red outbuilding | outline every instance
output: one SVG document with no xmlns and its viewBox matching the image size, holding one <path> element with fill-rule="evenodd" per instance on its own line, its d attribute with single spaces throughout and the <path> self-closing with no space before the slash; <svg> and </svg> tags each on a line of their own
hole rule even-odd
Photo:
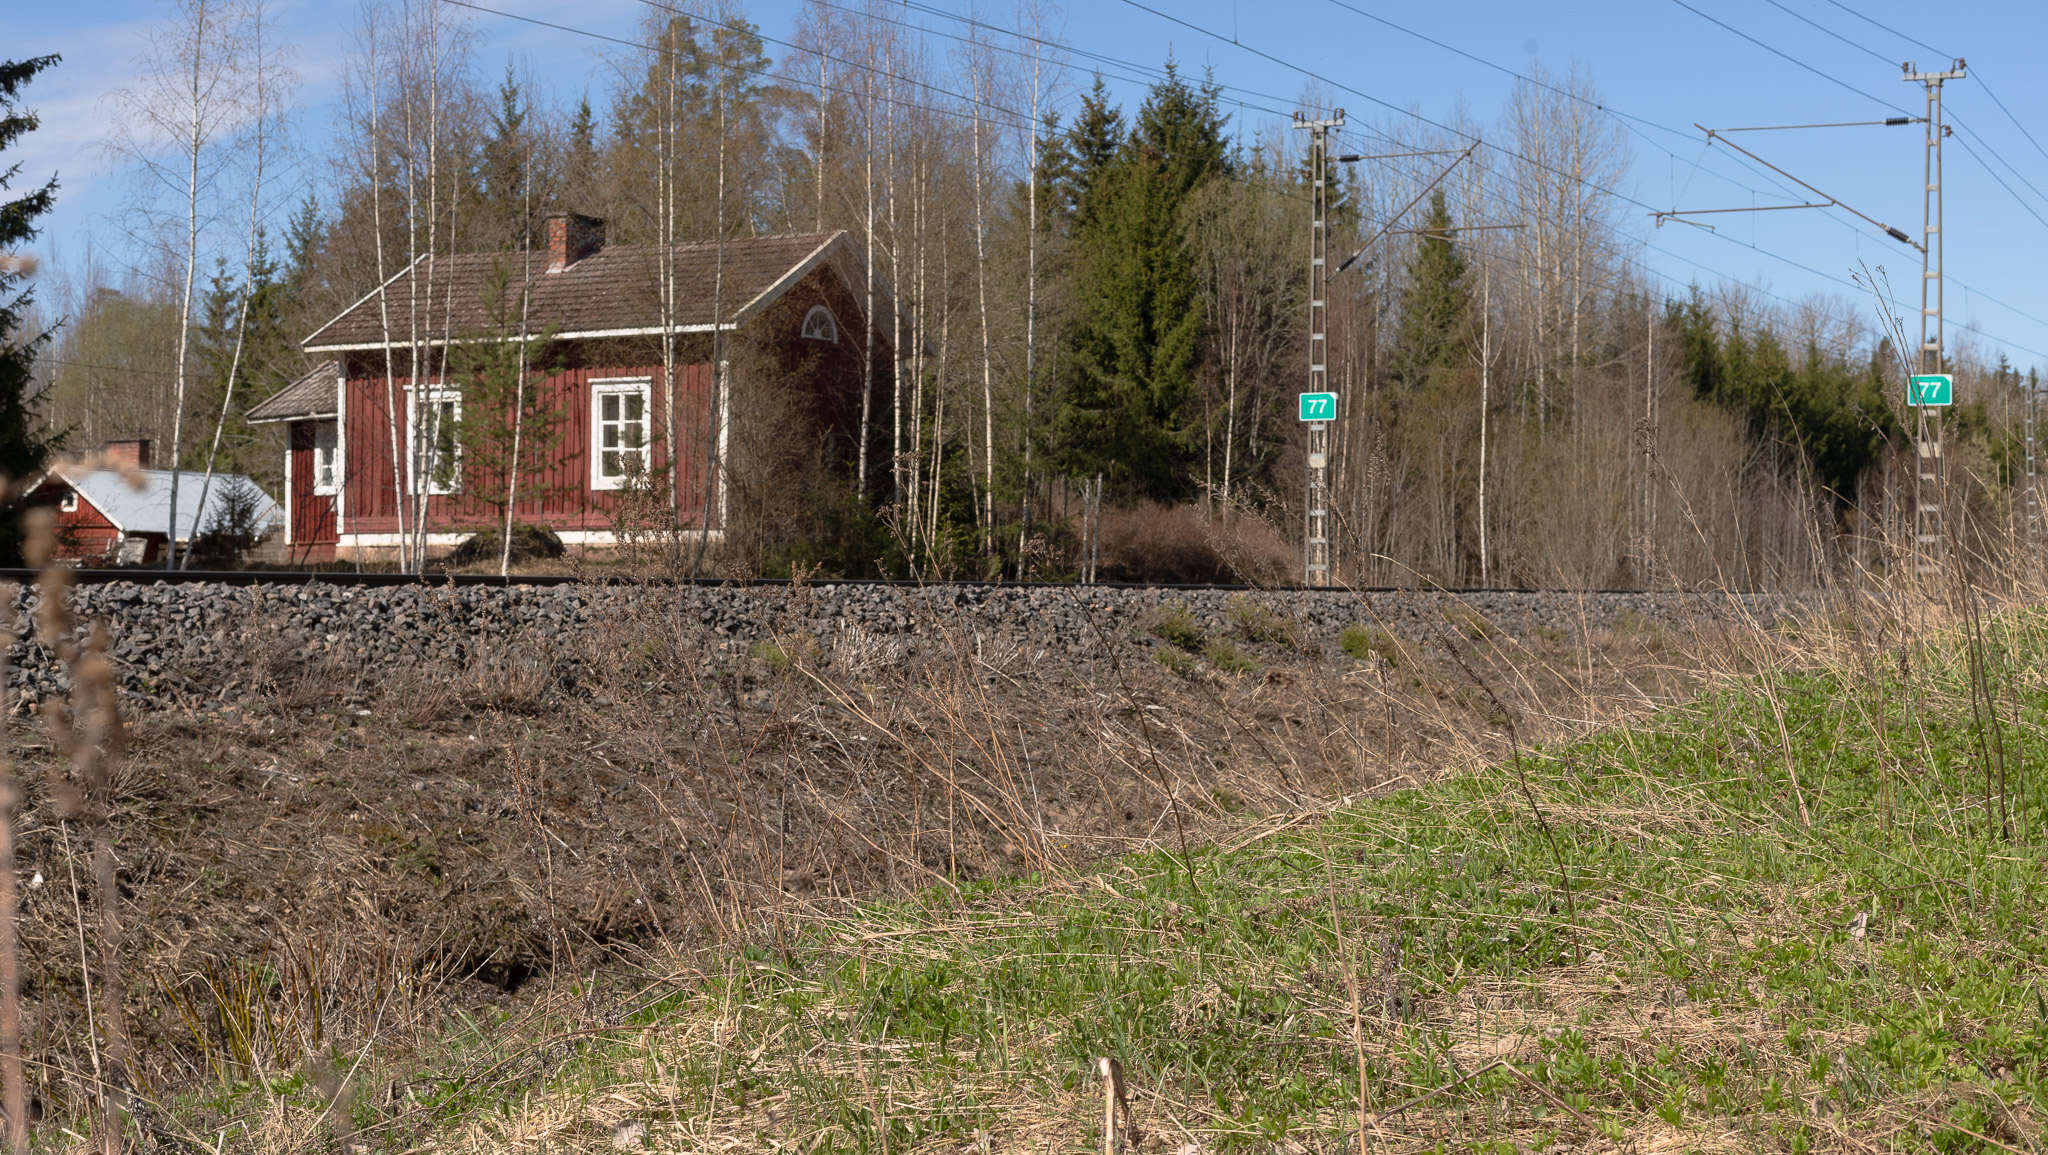
<svg viewBox="0 0 2048 1155">
<path fill-rule="evenodd" d="M 182 548 L 197 534 L 230 530 L 254 539 L 273 534 L 283 517 L 275 502 L 249 479 L 240 475 L 151 469 L 149 440 L 110 441 L 90 465 L 60 465 L 41 476 L 29 487 L 28 503 L 55 505 L 58 557 L 100 565 L 152 564 L 163 560 L 165 543 L 170 539 L 173 478 L 177 479 L 177 539 Z"/>
</svg>

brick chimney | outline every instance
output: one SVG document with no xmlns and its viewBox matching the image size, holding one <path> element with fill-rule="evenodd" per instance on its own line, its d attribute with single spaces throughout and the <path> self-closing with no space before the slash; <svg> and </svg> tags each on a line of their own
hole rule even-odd
<svg viewBox="0 0 2048 1155">
<path fill-rule="evenodd" d="M 604 241 L 604 224 L 602 220 L 573 213 L 552 215 L 546 219 L 550 262 L 546 271 L 551 274 L 561 272 L 602 248 Z"/>
<path fill-rule="evenodd" d="M 124 468 L 149 469 L 151 464 L 151 440 L 147 439 L 108 441 L 103 448 L 102 456 L 107 468 Z"/>
</svg>

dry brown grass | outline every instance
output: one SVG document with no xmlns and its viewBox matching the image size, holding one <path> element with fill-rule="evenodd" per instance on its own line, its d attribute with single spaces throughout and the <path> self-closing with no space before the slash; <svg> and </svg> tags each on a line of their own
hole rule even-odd
<svg viewBox="0 0 2048 1155">
<path fill-rule="evenodd" d="M 504 1081 L 479 1097 L 517 1108 L 454 1120 L 439 1136 L 444 1150 L 608 1150 L 623 1125 L 663 1150 L 810 1150 L 852 1134 L 805 1129 L 797 1086 L 813 1081 L 855 1089 L 854 1114 L 874 1120 L 939 1118 L 964 1101 L 1003 1121 L 968 1149 L 1036 1151 L 1084 1142 L 1101 1093 L 1088 1081 L 1044 1082 L 963 1042 L 937 1074 L 928 1040 L 848 1037 L 842 1028 L 864 1011 L 831 977 L 800 974 L 771 952 L 756 962 L 718 949 L 676 952 L 663 980 L 676 992 L 718 990 L 605 1054 L 601 1083 Z M 1377 1152 L 1428 1151 L 1477 1143 L 1540 1144 L 1555 1138 L 1559 1120 L 1531 1112 L 1532 1094 L 1495 1102 L 1458 1091 L 1467 1079 L 1534 1062 L 1549 1043 L 1570 1034 L 1602 1059 L 1647 1067 L 1670 1054 L 1696 1065 L 1718 1058 L 1765 1070 L 1804 1071 L 1817 1055 L 1847 1054 L 1869 1044 L 1869 1025 L 1808 1026 L 1795 1042 L 1785 1027 L 1809 1012 L 1752 980 L 1732 998 L 1691 1000 L 1671 978 L 1595 955 L 1510 978 L 1477 975 L 1449 995 L 1415 993 L 1382 929 L 1365 926 L 1355 962 L 1365 993 L 1364 1056 L 1386 1068 L 1447 1062 L 1465 1077 L 1407 1103 L 1379 1101 L 1365 1122 Z M 1792 670 L 1820 668 L 1847 675 L 1896 660 L 1896 646 L 1954 626 L 1967 615 L 1956 603 L 1896 598 L 1838 600 L 1804 626 L 1715 632 L 1636 641 L 1635 661 L 1616 661 L 1616 639 L 1581 638 L 1543 651 L 1495 638 L 1497 652 L 1446 636 L 1440 646 L 1470 646 L 1473 682 L 1497 679 L 1509 707 L 1528 711 L 1548 739 L 1642 714 L 1658 691 L 1720 678 L 1758 686 Z M 1396 700 L 1382 668 L 1358 667 L 1318 690 L 1291 685 L 1257 732 L 1234 733 L 1212 701 L 1205 731 L 1167 679 L 1145 678 L 1131 717 L 1162 714 L 1149 747 L 1139 734 L 1091 739 L 1143 795 L 1146 752 L 1159 749 L 1188 776 L 1152 787 L 1157 816 L 1147 837 L 1123 845 L 1177 848 L 1169 809 L 1220 783 L 1264 782 L 1254 819 L 1190 804 L 1193 833 L 1234 856 L 1323 821 L 1337 794 L 1358 786 L 1320 742 L 1299 740 L 1320 708 L 1344 745 L 1342 726 Z M 984 952 L 972 966 L 1000 967 L 1004 938 L 1032 939 L 1049 925 L 1032 908 L 1052 895 L 1101 892 L 1126 919 L 1157 910 L 1135 898 L 1156 880 L 1127 864 L 1090 872 L 1050 871 L 1039 884 L 965 903 L 893 908 L 884 919 L 817 897 L 793 899 L 778 915 L 804 927 L 806 957 L 903 971 L 960 960 L 967 943 Z M 1818 1151 L 1865 1151 L 1891 1140 L 1925 1145 L 1941 1134 L 1971 1138 L 1982 1149 L 2025 1150 L 2042 1123 L 2033 1110 L 1954 1082 L 1847 1108 L 1836 1083 L 1816 1082 L 1796 1117 Z M 1761 813 L 1733 813 L 1703 795 L 1658 791 L 1622 804 L 1561 801 L 1554 781 L 1542 792 L 1551 822 L 1663 855 L 1673 840 L 1767 832 L 1780 820 Z M 1494 725 L 1456 685 L 1424 679 L 1399 701 L 1405 730 L 1441 723 L 1440 738 L 1370 762 L 1383 782 L 1426 780 L 1463 760 L 1499 757 Z M 1567 918 L 1686 952 L 1722 932 L 1702 894 L 1603 896 Z M 1839 882 L 1744 890 L 1751 911 L 1721 949 L 1748 951 L 1767 941 L 1802 943 L 1841 920 Z M 1149 1151 L 1243 1135 L 1243 1120 L 1193 1088 L 1168 1082 L 1135 1088 Z M 1590 1151 L 1756 1151 L 1761 1133 L 1753 1122 L 1704 1118 L 1674 1126 L 1645 1111 L 1623 1136 L 1581 1131 L 1568 1149 Z M 1260 979 L 1308 1019 L 1351 1020 L 1343 975 L 1294 971 Z M 1229 1002 L 1220 986 L 1183 987 L 1165 1013 L 1185 1033 L 1217 1028 Z M 758 968 L 766 985 L 789 984 L 824 996 L 802 1016 L 779 1018 L 749 1004 L 747 970 Z M 1841 975 L 1871 974 L 1870 947 L 1854 938 L 1819 943 L 1824 966 Z M 1775 761 L 1769 718 L 1786 712 L 1773 697 L 1764 718 L 1728 772 Z M 1246 1052 L 1290 1046 L 1285 1027 L 1243 1019 L 1227 1026 Z M 1473 810 L 1515 811 L 1522 799 L 1510 780 L 1466 801 Z M 1207 739 L 1232 747 L 1244 766 L 1227 768 L 1193 757 Z M 1294 1121 L 1301 1132 L 1343 1133 L 1352 1120 L 1332 1114 Z M 1058 1028 L 1048 1022 L 1043 1039 L 1027 1024 L 1010 1028 L 1014 1047 L 1051 1046 Z M 1964 703 L 1932 683 L 1919 708 L 1954 714 Z M 1991 1112 L 1985 1135 L 1956 1120 L 1967 1102 Z M 1172 952 L 1176 909 L 1164 924 L 1135 920 Z M 1817 720 L 1854 727 L 1860 702 Z M 1835 804 L 1817 784 L 1809 796 L 1815 813 Z M 1615 742 L 1652 741 L 1655 731 L 1626 730 Z M 713 1068 L 722 1073 L 708 1102 L 700 1080 Z"/>
<path fill-rule="evenodd" d="M 167 1136 L 196 1118 L 172 1104 L 223 1079 L 325 1079 L 353 1111 L 404 1116 L 407 1092 L 363 1081 L 447 1045 L 448 1031 L 514 1038 L 527 1017 L 553 1018 L 572 983 L 616 986 L 705 944 L 766 941 L 848 916 L 870 899 L 1031 871 L 1061 879 L 1126 850 L 1256 835 L 1255 821 L 1484 763 L 1502 749 L 1485 700 L 1446 660 L 1356 663 L 1327 639 L 1236 640 L 1258 671 L 1231 676 L 1199 662 L 1176 674 L 1145 657 L 1157 643 L 1131 622 L 1099 621 L 1100 652 L 1069 663 L 1037 663 L 937 611 L 912 632 L 922 646 L 850 630 L 821 640 L 787 629 L 775 642 L 736 653 L 683 619 L 668 590 L 620 590 L 610 625 L 584 639 L 580 685 L 565 691 L 551 663 L 519 649 L 485 650 L 467 665 L 368 670 L 258 645 L 247 654 L 255 694 L 231 707 L 137 717 L 107 819 L 132 932 L 123 944 L 137 1095 Z M 76 1121 L 95 1098 L 76 916 L 63 873 L 75 852 L 56 823 L 62 748 L 23 736 L 21 870 L 44 877 L 23 899 L 33 1084 L 54 1119 Z M 1700 667 L 1661 640 L 1622 635 L 1522 642 L 1497 635 L 1459 643 L 1544 736 L 1627 717 L 1692 685 Z M 785 620 L 805 620 L 807 590 L 795 586 Z"/>
</svg>

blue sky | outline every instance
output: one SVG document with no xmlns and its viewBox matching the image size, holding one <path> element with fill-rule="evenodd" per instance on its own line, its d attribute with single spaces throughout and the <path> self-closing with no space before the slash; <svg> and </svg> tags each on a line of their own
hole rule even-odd
<svg viewBox="0 0 2048 1155">
<path fill-rule="evenodd" d="M 1947 106 L 1957 126 L 1946 156 L 1950 345 L 1964 327 L 2020 365 L 2048 366 L 2048 117 L 2048 84 L 2035 59 L 2048 37 L 2048 4 L 1969 2 L 1937 6 L 1896 0 L 1482 0 L 1397 5 L 1379 0 L 1093 0 L 1071 4 L 1054 19 L 1073 48 L 1153 67 L 1170 56 L 1190 70 L 1205 69 L 1255 109 L 1234 109 L 1245 129 L 1273 123 L 1314 83 L 1351 114 L 1346 147 L 1371 148 L 1370 128 L 1415 115 L 1445 122 L 1461 107 L 1480 124 L 1494 123 L 1515 80 L 1507 71 L 1585 69 L 1606 105 L 1621 117 L 1635 164 L 1621 189 L 1647 264 L 1670 283 L 1735 279 L 1784 299 L 1831 291 L 1864 306 L 1848 275 L 1861 262 L 1884 266 L 1903 295 L 1918 277 L 1918 255 L 1840 211 L 1743 214 L 1712 218 L 1716 232 L 1679 225 L 1650 228 L 1648 210 L 1788 202 L 1784 188 L 1718 148 L 1709 150 L 1693 127 L 1867 120 L 1922 111 L 1921 87 L 1900 80 L 1899 61 L 1930 68 L 1964 56 L 1972 76 L 1947 86 Z M 164 11 L 154 0 L 53 4 L 7 0 L 10 53 L 62 52 L 66 63 L 28 89 L 45 125 L 16 151 L 27 181 L 57 171 L 65 187 L 41 249 L 66 262 L 90 244 L 114 247 L 127 182 L 97 147 L 106 134 L 106 95 L 131 76 L 144 28 Z M 1738 141 L 1873 217 L 1918 235 L 1921 140 L 1918 126 L 1751 134 Z M 609 87 L 616 45 L 512 18 L 521 15 L 628 39 L 647 6 L 642 0 L 476 0 L 508 16 L 473 12 L 487 75 L 515 57 L 548 78 L 560 100 Z M 344 0 L 272 0 L 277 29 L 296 46 L 307 140 L 317 151 L 330 137 L 337 76 L 356 6 Z M 768 37 L 788 36 L 796 0 L 761 0 L 749 12 Z M 901 18 L 951 32 L 959 27 L 933 12 L 967 13 L 967 0 L 918 0 L 924 10 L 897 9 Z M 982 20 L 1014 27 L 1009 0 L 980 4 Z M 1120 95 L 1135 100 L 1140 85 L 1111 78 Z"/>
</svg>

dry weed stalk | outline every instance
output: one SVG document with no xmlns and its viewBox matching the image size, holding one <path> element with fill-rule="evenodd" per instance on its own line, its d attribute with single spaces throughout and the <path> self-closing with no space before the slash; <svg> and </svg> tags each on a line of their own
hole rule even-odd
<svg viewBox="0 0 2048 1155">
<path fill-rule="evenodd" d="M 100 1021 L 104 1025 L 106 1062 L 95 1091 L 100 1104 L 99 1141 L 106 1155 L 120 1155 L 123 1116 L 143 1114 L 145 1107 L 135 1080 L 135 1056 L 127 1023 L 117 867 L 109 824 L 115 802 L 112 769 L 122 755 L 125 733 L 119 715 L 105 624 L 95 624 L 80 647 L 69 606 L 70 570 L 55 562 L 56 541 L 52 511 L 40 507 L 27 515 L 27 559 L 42 570 L 37 579 L 38 640 L 65 666 L 72 684 L 70 701 L 44 711 L 53 743 L 68 754 L 73 780 L 61 794 L 53 790 L 60 818 L 76 819 L 85 832 L 93 886 L 99 911 Z M 80 917 L 81 945 L 86 932 Z"/>
<path fill-rule="evenodd" d="M 16 822 L 22 795 L 13 778 L 11 741 L 7 727 L 13 715 L 9 657 L 17 640 L 12 619 L 20 588 L 13 582 L 0 583 L 0 611 L 7 619 L 0 627 L 0 1107 L 4 1107 L 7 1145 L 11 1155 L 25 1155 L 28 1148 L 30 1121 L 22 1059 L 20 976 L 17 925 L 18 900 L 15 869 Z"/>
<path fill-rule="evenodd" d="M 1578 936 L 1578 922 L 1574 891 L 1561 847 L 1553 830 L 1528 781 L 1516 713 L 1501 701 L 1488 681 L 1481 677 L 1467 660 L 1462 650 L 1450 637 L 1448 632 L 1440 629 L 1438 633 L 1440 642 L 1459 668 L 1485 695 L 1508 732 L 1514 775 L 1520 791 L 1553 856 L 1566 903 L 1568 923 L 1571 930 L 1575 963 L 1583 963 L 1583 952 Z"/>
</svg>

